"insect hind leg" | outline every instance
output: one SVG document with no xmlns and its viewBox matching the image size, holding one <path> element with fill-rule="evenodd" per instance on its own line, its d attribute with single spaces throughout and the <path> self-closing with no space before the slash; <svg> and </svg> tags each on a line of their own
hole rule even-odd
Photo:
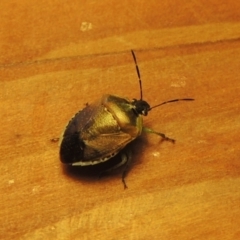
<svg viewBox="0 0 240 240">
<path fill-rule="evenodd" d="M 128 155 L 126 152 L 123 152 L 121 155 L 122 162 L 121 160 L 122 165 L 124 165 L 124 168 L 122 174 L 122 182 L 124 186 L 124 189 L 128 188 L 125 181 L 126 176 L 128 171 L 129 165 L 131 161 L 132 157 L 131 155 L 131 151 L 128 151 Z"/>
<path fill-rule="evenodd" d="M 143 131 L 147 133 L 150 133 L 155 134 L 161 137 L 163 141 L 168 141 L 174 143 L 175 143 L 175 140 L 168 137 L 164 134 L 159 132 L 157 132 L 152 129 L 145 127 L 143 127 Z"/>
<path fill-rule="evenodd" d="M 129 152 L 122 152 L 121 155 L 121 161 L 116 165 L 112 168 L 110 169 L 112 170 L 117 168 L 121 166 L 124 166 L 124 168 L 122 172 L 122 177 L 121 177 L 123 185 L 124 185 L 124 189 L 128 188 L 125 181 L 126 176 L 128 171 L 129 165 L 131 161 L 132 157 L 131 156 L 131 151 L 127 151 Z"/>
<path fill-rule="evenodd" d="M 126 183 L 125 180 L 128 170 L 132 157 L 131 156 L 131 151 L 129 150 L 125 151 L 124 151 L 120 153 L 121 160 L 118 163 L 111 167 L 106 170 L 105 170 L 102 172 L 101 172 L 99 177 L 101 177 L 103 173 L 111 172 L 111 171 L 116 169 L 120 167 L 123 167 L 122 175 L 121 180 L 122 178 L 122 182 L 124 186 L 124 189 L 128 188 Z"/>
</svg>

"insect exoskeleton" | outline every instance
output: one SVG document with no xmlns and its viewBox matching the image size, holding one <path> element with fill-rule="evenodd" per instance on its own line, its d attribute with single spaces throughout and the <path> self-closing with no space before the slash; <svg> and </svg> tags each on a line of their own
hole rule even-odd
<svg viewBox="0 0 240 240">
<path fill-rule="evenodd" d="M 95 104 L 90 104 L 88 105 L 74 116 L 67 126 L 63 135 L 60 150 L 61 162 L 74 165 L 83 166 L 98 164 L 107 160 L 115 155 L 129 143 L 141 134 L 142 128 L 142 118 L 133 105 L 135 103 L 127 99 L 112 95 L 104 95 L 101 100 Z M 150 106 L 146 103 L 145 103 L 147 108 Z"/>
<path fill-rule="evenodd" d="M 181 101 L 189 101 L 193 98 L 176 99 L 164 102 L 155 106 L 151 107 L 147 102 L 143 100 L 142 87 L 142 83 L 139 70 L 134 52 L 132 50 L 132 55 L 134 60 L 139 81 L 140 91 L 140 100 L 135 99 L 131 100 L 125 98 L 108 94 L 102 96 L 101 100 L 91 104 L 88 104 L 71 119 L 65 129 L 60 141 L 60 158 L 63 163 L 72 165 L 73 166 L 88 166 L 100 164 L 109 160 L 122 150 L 123 151 L 124 147 L 139 136 L 143 131 L 156 134 L 169 141 L 174 142 L 174 140 L 167 137 L 162 133 L 153 130 L 149 128 L 143 127 L 143 121 L 142 116 L 147 116 L 148 112 L 154 108 L 167 103 Z M 122 157 L 122 161 L 115 166 L 113 168 L 125 165 L 122 176 L 122 181 L 126 189 L 125 176 L 127 171 L 127 167 L 130 159 L 130 155 L 123 152 Z"/>
</svg>

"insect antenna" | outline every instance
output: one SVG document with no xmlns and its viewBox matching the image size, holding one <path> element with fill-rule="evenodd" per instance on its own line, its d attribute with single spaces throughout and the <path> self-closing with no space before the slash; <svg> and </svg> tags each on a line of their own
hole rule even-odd
<svg viewBox="0 0 240 240">
<path fill-rule="evenodd" d="M 135 64 L 138 77 L 139 81 L 140 91 L 140 99 L 141 101 L 143 97 L 142 90 L 142 83 L 140 73 L 137 62 L 136 57 L 133 50 L 131 50 L 132 54 Z"/>
<path fill-rule="evenodd" d="M 160 106 L 165 104 L 174 102 L 183 101 L 192 101 L 195 99 L 189 98 L 186 98 L 182 99 L 175 99 L 163 102 L 150 108 L 149 110 L 148 108 L 148 111 L 152 110 L 152 109 Z"/>
</svg>

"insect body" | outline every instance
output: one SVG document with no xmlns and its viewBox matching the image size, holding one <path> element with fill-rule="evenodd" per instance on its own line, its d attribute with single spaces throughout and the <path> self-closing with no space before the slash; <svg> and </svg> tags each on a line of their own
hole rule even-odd
<svg viewBox="0 0 240 240">
<path fill-rule="evenodd" d="M 155 106 L 151 107 L 147 102 L 142 99 L 142 87 L 140 75 L 134 52 L 132 50 L 132 54 L 134 59 L 139 80 L 140 90 L 140 100 L 135 99 L 131 100 L 117 96 L 107 94 L 103 96 L 101 100 L 92 104 L 87 104 L 85 108 L 78 112 L 69 122 L 62 136 L 60 146 L 60 158 L 63 163 L 75 166 L 84 166 L 95 165 L 107 161 L 119 152 L 130 142 L 139 136 L 144 131 L 156 134 L 160 136 L 165 140 L 174 142 L 174 140 L 167 137 L 163 134 L 148 128 L 143 127 L 143 122 L 142 115 L 146 116 L 151 109 L 170 102 L 193 100 L 188 98 L 184 99 L 176 99 L 164 102 Z M 122 154 L 122 162 L 117 166 L 125 164 L 126 166 L 129 159 L 126 154 Z M 126 185 L 124 179 L 126 172 L 126 168 L 122 175 L 122 179 L 125 189 Z"/>
<path fill-rule="evenodd" d="M 133 103 L 127 99 L 111 95 L 104 95 L 100 101 L 92 105 L 88 105 L 81 111 L 75 115 L 68 125 L 64 133 L 60 150 L 60 154 L 62 162 L 74 165 L 78 165 L 82 166 L 98 164 L 107 160 L 112 157 L 129 143 L 142 133 L 142 118 L 137 116 L 137 110 L 133 111 Z"/>
</svg>

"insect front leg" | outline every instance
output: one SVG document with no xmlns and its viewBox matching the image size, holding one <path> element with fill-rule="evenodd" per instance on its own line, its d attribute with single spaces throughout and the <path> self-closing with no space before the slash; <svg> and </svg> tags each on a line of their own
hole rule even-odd
<svg viewBox="0 0 240 240">
<path fill-rule="evenodd" d="M 175 140 L 167 137 L 165 134 L 158 132 L 157 132 L 152 129 L 145 127 L 143 127 L 143 131 L 147 133 L 152 133 L 157 135 L 161 137 L 163 141 L 169 141 L 173 143 L 175 143 Z"/>
</svg>

